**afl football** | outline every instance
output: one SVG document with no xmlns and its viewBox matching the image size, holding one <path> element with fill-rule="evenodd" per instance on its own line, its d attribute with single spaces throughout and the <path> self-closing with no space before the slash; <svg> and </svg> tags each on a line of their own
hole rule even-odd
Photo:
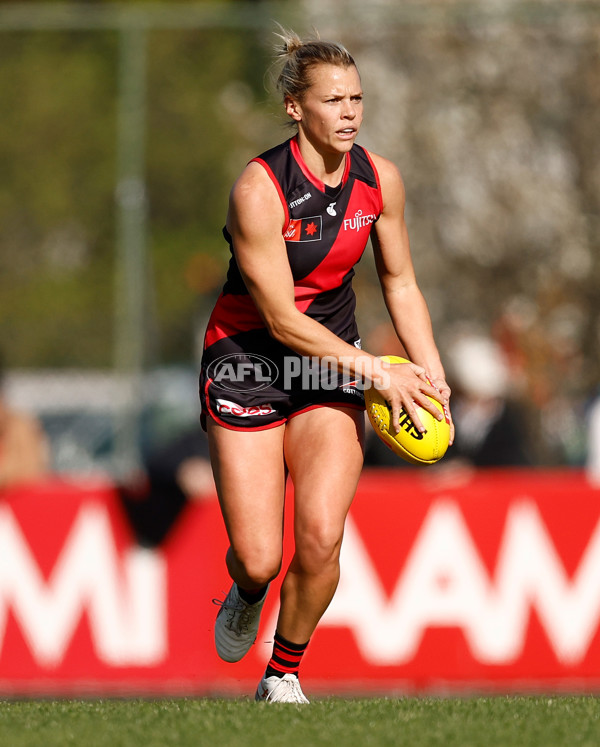
<svg viewBox="0 0 600 747">
<path fill-rule="evenodd" d="M 397 434 L 391 423 L 391 408 L 375 387 L 371 387 L 365 390 L 365 403 L 370 422 L 378 437 L 399 456 L 411 464 L 432 464 L 440 460 L 445 454 L 449 444 L 450 432 L 449 416 L 441 404 L 430 397 L 431 400 L 444 416 L 442 420 L 438 420 L 425 409 L 418 407 L 418 415 L 426 430 L 421 434 L 403 408 L 400 414 L 400 430 Z M 409 363 L 406 359 L 396 356 L 381 356 L 381 360 L 392 364 Z"/>
</svg>

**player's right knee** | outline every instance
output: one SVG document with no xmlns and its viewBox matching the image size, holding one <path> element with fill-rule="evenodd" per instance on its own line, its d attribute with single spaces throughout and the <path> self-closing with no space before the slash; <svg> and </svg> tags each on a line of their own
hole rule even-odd
<svg viewBox="0 0 600 747">
<path fill-rule="evenodd" d="M 267 584 L 277 576 L 281 568 L 282 557 L 280 553 L 270 555 L 262 549 L 260 551 L 256 551 L 241 553 L 235 553 L 238 565 L 244 575 L 250 580 L 255 588 L 259 588 Z"/>
</svg>

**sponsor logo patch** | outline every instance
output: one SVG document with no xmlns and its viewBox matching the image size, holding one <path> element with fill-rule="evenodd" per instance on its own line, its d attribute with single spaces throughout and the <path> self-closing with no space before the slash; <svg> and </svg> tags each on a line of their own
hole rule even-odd
<svg viewBox="0 0 600 747">
<path fill-rule="evenodd" d="M 343 226 L 344 231 L 352 230 L 353 231 L 360 231 L 363 227 L 369 226 L 377 220 L 377 216 L 374 214 L 367 214 L 363 215 L 362 210 L 358 210 L 353 218 L 344 219 Z"/>
<path fill-rule="evenodd" d="M 300 205 L 304 202 L 312 197 L 312 193 L 308 192 L 303 195 L 289 203 L 288 202 L 289 209 L 292 209 Z"/>
<path fill-rule="evenodd" d="M 285 241 L 292 242 L 302 242 L 317 241 L 321 240 L 322 234 L 322 216 L 319 215 L 306 218 L 290 220 L 287 228 L 283 236 Z"/>
</svg>

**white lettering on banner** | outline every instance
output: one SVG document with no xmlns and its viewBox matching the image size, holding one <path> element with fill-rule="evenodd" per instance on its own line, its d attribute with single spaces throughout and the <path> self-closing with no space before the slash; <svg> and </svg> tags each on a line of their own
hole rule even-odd
<svg viewBox="0 0 600 747">
<path fill-rule="evenodd" d="M 130 549 L 119 559 L 107 511 L 101 506 L 89 505 L 82 508 L 76 518 L 48 581 L 44 579 L 19 525 L 10 509 L 0 508 L 0 647 L 4 639 L 7 611 L 10 606 L 36 660 L 45 667 L 57 667 L 63 659 L 83 612 L 87 610 L 93 644 L 99 659 L 112 666 L 140 665 L 151 666 L 161 661 L 167 653 L 166 584 L 166 565 L 160 554 L 141 548 Z"/>
<path fill-rule="evenodd" d="M 525 500 L 514 503 L 508 512 L 493 580 L 484 565 L 458 505 L 450 501 L 442 500 L 432 505 L 415 541 L 394 591 L 389 599 L 355 524 L 349 516 L 342 551 L 342 571 L 339 588 L 320 625 L 352 628 L 359 649 L 367 662 L 378 665 L 398 665 L 410 661 L 416 654 L 426 628 L 461 628 L 475 658 L 485 664 L 508 664 L 519 657 L 525 645 L 530 611 L 534 608 L 559 661 L 564 664 L 576 664 L 584 658 L 597 629 L 600 616 L 600 583 L 597 576 L 600 563 L 600 522 L 596 527 L 571 581 L 568 576 L 535 503 Z"/>
</svg>

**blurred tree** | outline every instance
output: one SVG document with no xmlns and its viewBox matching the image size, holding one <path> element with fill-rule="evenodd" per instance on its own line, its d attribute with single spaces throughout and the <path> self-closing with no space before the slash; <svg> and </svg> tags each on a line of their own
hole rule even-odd
<svg viewBox="0 0 600 747">
<path fill-rule="evenodd" d="M 0 48 L 0 95 L 5 107 L 0 123 L 0 165 L 4 177 L 0 184 L 0 333 L 11 366 L 110 366 L 112 361 L 115 226 L 116 114 L 118 39 L 114 31 L 42 32 L 3 32 Z M 192 349 L 192 328 L 199 281 L 185 282 L 190 276 L 188 265 L 196 254 L 220 256 L 225 266 L 224 243 L 220 235 L 232 175 L 266 138 L 267 117 L 255 114 L 255 101 L 266 96 L 261 82 L 267 54 L 253 33 L 210 29 L 202 31 L 148 31 L 147 110 L 147 178 L 151 234 L 149 244 L 152 266 L 150 296 L 156 306 L 157 338 L 150 343 L 155 362 L 189 361 Z M 201 263 L 193 261 L 196 277 Z"/>
<path fill-rule="evenodd" d="M 0 333 L 9 364 L 24 366 L 86 364 L 97 365 L 108 362 L 111 331 L 112 260 L 115 123 L 114 95 L 115 37 L 106 33 L 32 33 L 3 33 L 0 48 L 0 97 L 3 102 L 3 115 L 0 119 L 0 165 L 3 177 L 0 183 Z"/>
</svg>

